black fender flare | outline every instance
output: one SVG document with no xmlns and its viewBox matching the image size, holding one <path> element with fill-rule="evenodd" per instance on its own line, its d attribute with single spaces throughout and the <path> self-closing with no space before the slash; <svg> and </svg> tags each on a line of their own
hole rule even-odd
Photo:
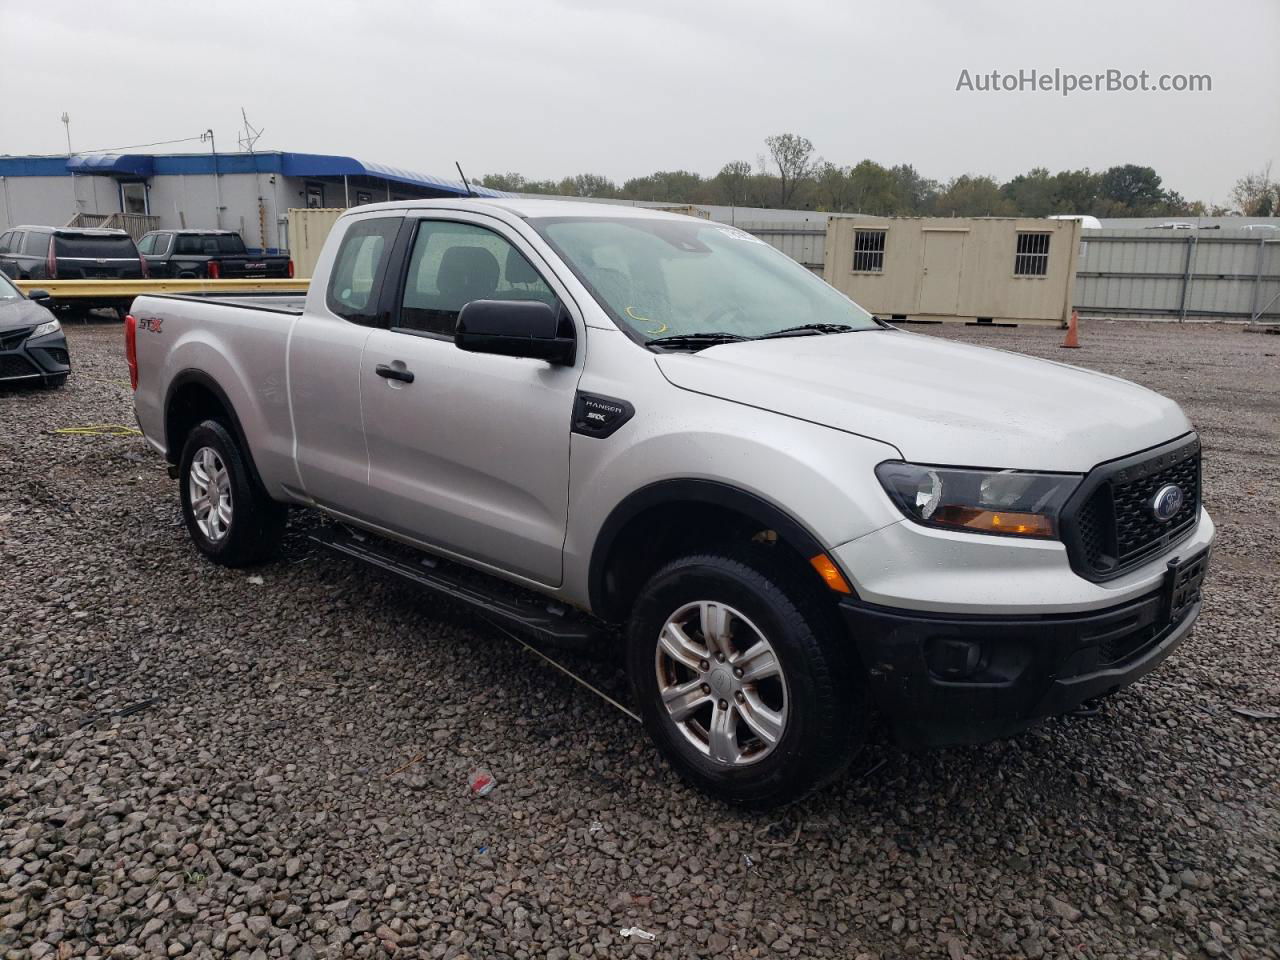
<svg viewBox="0 0 1280 960">
<path fill-rule="evenodd" d="M 178 391 L 186 386 L 196 384 L 210 391 L 219 401 L 228 416 L 230 429 L 250 469 L 253 482 L 265 492 L 247 437 L 240 422 L 234 406 L 225 391 L 215 379 L 204 371 L 196 368 L 187 368 L 178 372 L 171 381 L 166 391 L 164 407 L 164 420 L 166 460 L 175 465 L 179 462 L 181 450 L 170 435 L 172 406 Z"/>
<path fill-rule="evenodd" d="M 656 482 L 631 493 L 611 511 L 598 532 L 592 549 L 588 570 L 588 597 L 591 610 L 607 619 L 611 612 L 606 585 L 607 563 L 618 536 L 631 520 L 646 510 L 665 504 L 688 503 L 704 503 L 730 509 L 759 523 L 762 529 L 770 529 L 807 559 L 827 550 L 809 529 L 775 504 L 755 494 L 723 482 L 699 479 L 672 479 Z"/>
</svg>

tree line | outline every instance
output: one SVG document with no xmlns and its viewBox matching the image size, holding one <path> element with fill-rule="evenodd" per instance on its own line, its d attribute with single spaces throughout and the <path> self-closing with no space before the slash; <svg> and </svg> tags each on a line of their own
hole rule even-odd
<svg viewBox="0 0 1280 960">
<path fill-rule="evenodd" d="M 1002 182 L 991 176 L 966 174 L 944 181 L 927 178 L 908 163 L 888 167 L 869 159 L 846 167 L 815 157 L 812 141 L 792 133 L 766 137 L 766 149 L 754 164 L 741 160 L 727 163 L 712 177 L 686 170 L 660 171 L 619 183 L 601 174 L 585 173 L 559 179 L 531 180 L 516 172 L 488 174 L 479 181 L 486 187 L 510 192 L 651 201 L 673 204 L 711 204 L 902 216 L 1047 216 L 1055 214 L 1085 214 L 1104 217 L 1217 216 L 1237 214 L 1252 216 L 1280 215 L 1280 184 L 1272 180 L 1270 166 L 1239 179 L 1231 193 L 1231 206 L 1208 205 L 1167 189 L 1153 167 L 1131 164 L 1118 165 L 1098 172 L 1087 169 L 1052 172 L 1041 166 Z"/>
</svg>

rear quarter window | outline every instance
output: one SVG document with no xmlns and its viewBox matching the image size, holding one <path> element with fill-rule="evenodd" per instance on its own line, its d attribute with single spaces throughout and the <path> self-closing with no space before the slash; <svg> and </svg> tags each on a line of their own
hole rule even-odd
<svg viewBox="0 0 1280 960">
<path fill-rule="evenodd" d="M 138 252 L 132 239 L 128 235 L 105 237 L 67 235 L 59 235 L 56 239 L 55 251 L 57 257 L 104 259 L 138 259 Z"/>
<path fill-rule="evenodd" d="M 366 325 L 374 325 L 377 317 L 377 301 L 391 248 L 403 219 L 399 217 L 381 217 L 354 222 L 343 236 L 332 267 L 326 292 L 326 304 L 333 313 L 351 322 Z"/>
</svg>

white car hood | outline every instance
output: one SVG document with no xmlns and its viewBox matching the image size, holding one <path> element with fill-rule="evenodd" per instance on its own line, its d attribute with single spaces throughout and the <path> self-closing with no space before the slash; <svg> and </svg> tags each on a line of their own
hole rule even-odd
<svg viewBox="0 0 1280 960">
<path fill-rule="evenodd" d="M 1099 463 L 1148 448 L 1187 433 L 1193 428 L 1177 404 L 1155 392 L 1118 378 L 1036 358 L 899 331 L 886 330 L 725 344 L 689 354 L 658 354 L 657 364 L 668 380 L 677 387 L 852 432 L 891 444 L 910 462 L 1083 473 Z"/>
</svg>

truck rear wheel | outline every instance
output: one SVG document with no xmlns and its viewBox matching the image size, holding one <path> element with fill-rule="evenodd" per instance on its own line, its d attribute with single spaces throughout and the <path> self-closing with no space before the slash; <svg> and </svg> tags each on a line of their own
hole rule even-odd
<svg viewBox="0 0 1280 960">
<path fill-rule="evenodd" d="M 231 567 L 247 566 L 268 559 L 280 546 L 287 510 L 266 495 L 257 482 L 234 438 L 223 423 L 213 419 L 201 422 L 188 434 L 179 463 L 179 482 L 183 514 L 189 534 L 199 550 L 213 561 Z"/>
<path fill-rule="evenodd" d="M 855 657 L 822 590 L 784 568 L 762 549 L 688 556 L 672 562 L 655 574 L 641 592 L 628 625 L 628 672 L 647 729 L 666 759 L 693 785 L 730 803 L 760 809 L 788 803 L 841 775 L 864 739 L 870 710 Z"/>
</svg>

